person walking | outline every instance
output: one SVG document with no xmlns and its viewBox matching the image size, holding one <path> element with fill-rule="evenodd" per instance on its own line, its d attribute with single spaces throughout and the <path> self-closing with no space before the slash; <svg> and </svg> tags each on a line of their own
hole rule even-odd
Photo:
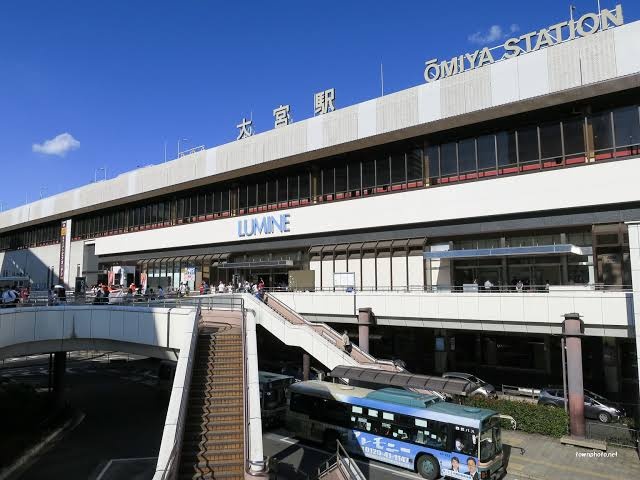
<svg viewBox="0 0 640 480">
<path fill-rule="evenodd" d="M 342 336 L 342 338 L 343 348 L 346 353 L 350 355 L 351 355 L 352 349 L 352 345 L 347 331 L 345 329 Z"/>
<path fill-rule="evenodd" d="M 225 285 L 223 281 L 221 279 L 218 286 L 218 293 L 222 294 L 225 293 Z"/>
</svg>

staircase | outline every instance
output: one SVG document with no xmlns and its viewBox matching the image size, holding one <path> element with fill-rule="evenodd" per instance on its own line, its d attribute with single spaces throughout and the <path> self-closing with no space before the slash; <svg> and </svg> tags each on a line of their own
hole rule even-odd
<svg viewBox="0 0 640 480">
<path fill-rule="evenodd" d="M 218 329 L 214 327 L 204 327 L 199 333 L 196 347 L 179 468 L 178 479 L 244 479 L 244 415 L 243 392 L 244 387 L 242 334 L 239 328 Z"/>
</svg>

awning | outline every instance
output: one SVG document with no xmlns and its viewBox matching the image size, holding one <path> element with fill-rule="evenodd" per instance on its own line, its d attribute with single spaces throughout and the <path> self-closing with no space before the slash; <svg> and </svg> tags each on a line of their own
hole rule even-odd
<svg viewBox="0 0 640 480">
<path fill-rule="evenodd" d="M 429 390 L 452 395 L 465 396 L 471 391 L 477 387 L 472 383 L 464 380 L 456 379 L 449 379 L 441 377 L 392 372 L 381 370 L 360 367 L 338 366 L 331 370 L 330 375 L 335 378 L 345 378 L 362 382 L 380 384 L 386 386 L 394 386 L 404 388 L 411 388 L 423 390 Z"/>
<path fill-rule="evenodd" d="M 425 242 L 425 238 L 411 238 L 413 239 L 409 239 L 408 246 L 411 247 L 421 247 L 423 246 Z"/>
<path fill-rule="evenodd" d="M 229 262 L 219 265 L 218 268 L 225 269 L 262 269 L 269 268 L 288 267 L 292 267 L 295 263 L 291 260 L 267 260 L 269 261 L 239 262 Z"/>
<path fill-rule="evenodd" d="M 507 247 L 487 249 L 476 249 L 423 252 L 424 259 L 468 259 L 488 257 L 517 256 L 572 254 L 582 256 L 592 255 L 593 250 L 592 247 L 581 247 L 571 244 L 559 244 L 555 245 L 546 245 L 519 247 Z"/>
<path fill-rule="evenodd" d="M 390 248 L 393 242 L 394 241 L 388 240 L 384 240 L 386 241 L 379 241 L 377 244 L 376 249 L 381 249 Z"/>
<path fill-rule="evenodd" d="M 363 250 L 374 250 L 378 242 L 374 242 L 376 241 L 372 242 L 365 242 L 362 247 Z"/>
<path fill-rule="evenodd" d="M 321 246 L 312 246 L 309 251 L 310 254 L 316 254 L 321 252 L 323 248 L 322 244 Z"/>
<path fill-rule="evenodd" d="M 348 244 L 337 244 L 339 245 L 335 246 L 335 252 L 346 252 L 348 247 Z"/>
</svg>

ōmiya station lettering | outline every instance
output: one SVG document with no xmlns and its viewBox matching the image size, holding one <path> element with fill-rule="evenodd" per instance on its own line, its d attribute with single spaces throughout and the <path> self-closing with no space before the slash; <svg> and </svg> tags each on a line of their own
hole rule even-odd
<svg viewBox="0 0 640 480">
<path fill-rule="evenodd" d="M 606 30 L 624 23 L 621 5 L 617 5 L 613 10 L 603 9 L 599 13 L 586 13 L 576 20 L 572 19 L 555 24 L 543 29 L 506 40 L 503 45 L 492 48 L 485 47 L 474 52 L 455 57 L 450 60 L 439 61 L 438 59 L 431 59 L 425 63 L 424 77 L 426 82 L 431 82 L 493 63 L 498 60 L 504 60 L 577 38 L 588 36 L 602 30 Z"/>
<path fill-rule="evenodd" d="M 238 237 L 250 237 L 265 234 L 284 233 L 290 231 L 290 214 L 282 214 L 277 216 L 269 215 L 256 218 L 239 220 L 237 224 L 238 232 Z"/>
</svg>

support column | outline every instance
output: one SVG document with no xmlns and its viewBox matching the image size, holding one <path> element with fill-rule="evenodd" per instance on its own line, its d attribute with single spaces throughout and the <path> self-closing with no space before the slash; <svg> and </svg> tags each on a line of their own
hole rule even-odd
<svg viewBox="0 0 640 480">
<path fill-rule="evenodd" d="M 370 327 L 373 323 L 373 313 L 371 307 L 364 307 L 358 309 L 358 333 L 359 331 L 358 344 L 359 348 L 366 353 L 370 352 L 369 351 L 369 339 Z"/>
<path fill-rule="evenodd" d="M 302 364 L 303 376 L 303 380 L 305 381 L 309 380 L 310 374 L 310 356 L 307 352 L 303 352 Z"/>
<path fill-rule="evenodd" d="M 548 378 L 551 374 L 551 338 L 548 334 L 544 338 L 544 351 L 545 369 L 545 373 Z"/>
<path fill-rule="evenodd" d="M 584 326 L 582 321 L 577 313 L 564 314 L 565 319 L 563 322 L 563 334 L 566 339 L 566 345 L 568 398 L 570 421 L 570 430 L 572 438 L 585 438 L 586 429 L 584 413 L 584 400 L 583 379 L 582 360 L 581 337 L 583 336 Z"/>
<path fill-rule="evenodd" d="M 633 308 L 635 319 L 635 323 L 636 363 L 638 367 L 638 378 L 640 378 L 640 222 L 627 222 L 628 230 L 630 258 L 632 283 L 633 297 Z M 628 318 L 628 324 L 631 325 L 633 319 Z M 636 413 L 640 414 L 640 407 L 639 405 Z"/>
<path fill-rule="evenodd" d="M 54 402 L 57 407 L 62 407 L 64 404 L 64 387 L 66 364 L 66 360 L 67 352 L 55 352 L 53 362 L 53 386 Z"/>
<path fill-rule="evenodd" d="M 476 366 L 479 367 L 482 363 L 482 338 L 481 334 L 476 334 L 475 339 L 475 358 Z"/>
</svg>

